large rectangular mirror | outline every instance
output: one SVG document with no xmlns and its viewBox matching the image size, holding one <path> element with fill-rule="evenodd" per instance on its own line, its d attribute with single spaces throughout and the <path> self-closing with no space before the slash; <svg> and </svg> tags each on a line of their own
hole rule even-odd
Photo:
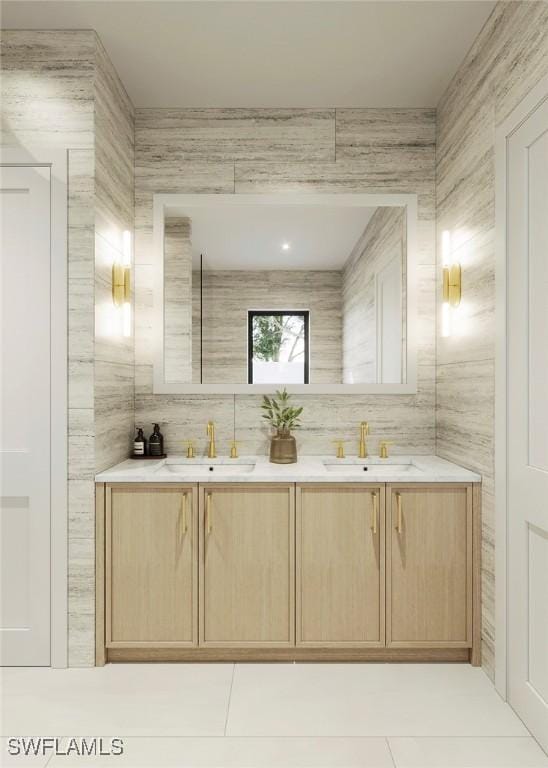
<svg viewBox="0 0 548 768">
<path fill-rule="evenodd" d="M 154 195 L 155 284 L 154 299 L 154 391 L 160 393 L 208 392 L 213 393 L 267 392 L 285 386 L 291 391 L 322 393 L 353 392 L 415 392 L 416 386 L 415 333 L 416 297 L 416 195 L 169 195 Z"/>
</svg>

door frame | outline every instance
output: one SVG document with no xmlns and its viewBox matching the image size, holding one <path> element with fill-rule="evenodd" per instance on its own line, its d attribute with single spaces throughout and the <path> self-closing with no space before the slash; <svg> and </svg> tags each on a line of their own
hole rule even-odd
<svg viewBox="0 0 548 768">
<path fill-rule="evenodd" d="M 508 359 L 507 346 L 508 342 L 507 327 L 508 303 L 507 294 L 508 284 L 507 223 L 507 157 L 509 140 L 526 120 L 548 97 L 548 76 L 544 76 L 522 100 L 496 130 L 495 149 L 495 221 L 496 279 L 496 348 L 495 371 L 495 587 L 495 688 L 506 701 L 509 657 L 507 644 L 508 590 L 507 577 L 508 551 L 508 508 L 507 504 L 508 488 L 507 474 L 508 464 L 508 402 L 507 395 Z"/>
<path fill-rule="evenodd" d="M 68 148 L 30 147 L 1 147 L 0 152 L 0 164 L 6 166 L 41 166 L 50 168 L 51 192 L 50 245 L 51 271 L 50 320 L 51 339 L 50 356 L 50 413 L 51 421 L 50 444 L 50 564 L 50 667 L 66 667 L 68 654 L 68 474 L 68 264 L 67 237 L 68 207 L 67 192 Z M 64 435 L 65 439 L 59 439 L 58 435 Z"/>
</svg>

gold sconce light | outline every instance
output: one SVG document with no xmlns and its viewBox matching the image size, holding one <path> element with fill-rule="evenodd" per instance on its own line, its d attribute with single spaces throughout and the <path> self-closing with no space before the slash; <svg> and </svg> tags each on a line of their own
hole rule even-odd
<svg viewBox="0 0 548 768">
<path fill-rule="evenodd" d="M 120 329 L 122 336 L 129 337 L 132 333 L 131 306 L 131 231 L 125 230 L 122 235 L 122 252 L 117 260 L 112 264 L 112 297 L 113 305 L 118 309 L 115 314 L 119 316 L 121 325 Z"/>
<path fill-rule="evenodd" d="M 112 267 L 112 296 L 113 302 L 116 307 L 121 307 L 125 304 L 131 301 L 130 267 L 115 262 Z"/>
<path fill-rule="evenodd" d="M 441 320 L 441 333 L 442 337 L 449 337 L 452 333 L 452 327 L 454 324 L 453 311 L 460 305 L 462 292 L 461 289 L 461 266 L 459 262 L 453 260 L 452 255 L 452 240 L 451 231 L 445 230 L 442 236 L 442 297 Z"/>
<path fill-rule="evenodd" d="M 448 304 L 453 307 L 457 307 L 460 303 L 461 299 L 461 268 L 460 264 L 456 263 L 449 266 L 443 266 L 443 302 Z"/>
</svg>

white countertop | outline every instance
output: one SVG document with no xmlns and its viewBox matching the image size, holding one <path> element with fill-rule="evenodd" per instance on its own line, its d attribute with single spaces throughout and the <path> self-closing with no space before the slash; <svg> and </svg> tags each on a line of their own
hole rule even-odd
<svg viewBox="0 0 548 768">
<path fill-rule="evenodd" d="M 337 459 L 332 456 L 301 456 L 296 464 L 281 465 L 270 463 L 267 456 L 244 456 L 234 460 L 224 456 L 214 459 L 202 457 L 191 459 L 181 456 L 170 456 L 166 459 L 154 460 L 129 459 L 96 475 L 96 482 L 113 483 L 152 483 L 175 483 L 280 482 L 303 483 L 309 482 L 420 483 L 466 483 L 481 482 L 480 475 L 438 457 L 421 455 L 413 456 L 394 455 L 387 459 L 372 457 L 363 460 L 352 457 Z"/>
</svg>

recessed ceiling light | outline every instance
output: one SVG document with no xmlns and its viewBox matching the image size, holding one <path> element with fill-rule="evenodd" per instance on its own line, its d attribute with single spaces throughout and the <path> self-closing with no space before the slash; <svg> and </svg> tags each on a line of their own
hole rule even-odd
<svg viewBox="0 0 548 768">
<path fill-rule="evenodd" d="M 290 245 L 288 242 L 284 242 L 282 245 L 282 250 L 287 251 L 290 249 Z"/>
</svg>

